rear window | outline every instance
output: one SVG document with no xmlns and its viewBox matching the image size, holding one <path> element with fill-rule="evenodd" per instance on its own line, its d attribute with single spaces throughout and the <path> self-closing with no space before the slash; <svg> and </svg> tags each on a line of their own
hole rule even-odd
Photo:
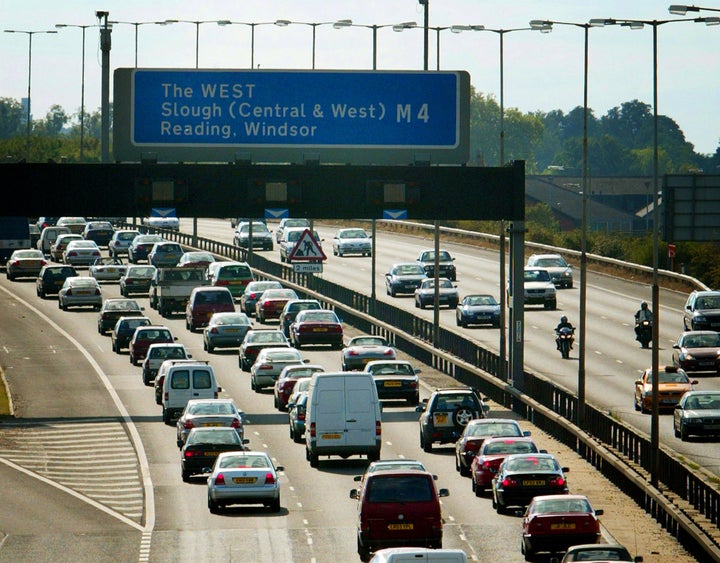
<svg viewBox="0 0 720 563">
<path fill-rule="evenodd" d="M 212 387 L 212 378 L 208 370 L 194 370 L 192 375 L 193 379 L 193 387 L 196 389 L 208 389 Z"/>
<path fill-rule="evenodd" d="M 232 295 L 227 291 L 202 291 L 196 293 L 194 302 L 196 305 L 201 304 L 233 304 Z"/>
<path fill-rule="evenodd" d="M 434 486 L 430 480 L 424 475 L 410 475 L 404 476 L 379 477 L 369 480 L 367 492 L 367 501 L 371 503 L 396 503 L 425 502 L 432 501 L 434 497 L 432 487 Z"/>
<path fill-rule="evenodd" d="M 188 370 L 178 370 L 173 372 L 170 387 L 173 389 L 189 389 L 190 375 Z"/>
<path fill-rule="evenodd" d="M 224 280 L 227 279 L 252 279 L 252 274 L 250 268 L 247 266 L 240 265 L 238 266 L 226 266 L 219 268 L 218 279 Z"/>
</svg>

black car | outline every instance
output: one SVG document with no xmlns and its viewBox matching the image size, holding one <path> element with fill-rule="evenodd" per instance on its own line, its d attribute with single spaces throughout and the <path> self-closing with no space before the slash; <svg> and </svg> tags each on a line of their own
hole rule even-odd
<svg viewBox="0 0 720 563">
<path fill-rule="evenodd" d="M 222 452 L 247 450 L 245 444 L 249 443 L 249 439 L 241 439 L 234 427 L 197 427 L 190 430 L 181 450 L 181 473 L 183 481 L 188 481 L 192 475 L 203 473 L 205 469 L 212 467 L 217 457 Z"/>
<path fill-rule="evenodd" d="M 122 316 L 117 321 L 112 329 L 111 336 L 112 350 L 119 354 L 123 348 L 128 348 L 130 340 L 136 328 L 140 326 L 148 326 L 152 324 L 151 320 L 147 317 L 143 316 Z"/>
<path fill-rule="evenodd" d="M 720 291 L 693 291 L 689 296 L 685 304 L 683 320 L 683 330 L 688 331 L 709 330 L 720 331 Z"/>
<path fill-rule="evenodd" d="M 252 249 L 273 250 L 274 243 L 272 234 L 264 223 L 257 221 L 252 223 Z M 241 248 L 249 248 L 250 232 L 250 223 L 239 223 L 234 236 L 234 244 Z"/>
<path fill-rule="evenodd" d="M 565 474 L 569 471 L 569 467 L 562 467 L 558 461 L 552 454 L 544 453 L 532 453 L 528 454 L 513 454 L 505 458 L 492 482 L 492 505 L 499 515 L 507 512 L 507 508 L 513 506 L 521 508 L 526 507 L 535 496 L 548 495 L 567 494 L 569 490 Z"/>
<path fill-rule="evenodd" d="M 451 256 L 449 252 L 445 250 L 439 250 L 437 255 L 438 259 L 438 263 L 439 277 L 443 278 L 447 278 L 451 281 L 456 281 L 457 275 L 454 263 L 455 258 Z M 422 266 L 428 277 L 434 277 L 435 265 L 435 250 L 424 250 L 419 253 L 417 260 Z"/>
<path fill-rule="evenodd" d="M 41 269 L 36 280 L 36 292 L 39 297 L 44 298 L 48 295 L 57 295 L 64 283 L 66 278 L 71 277 L 78 276 L 76 269 L 72 266 L 68 265 L 52 264 L 48 264 Z"/>
<path fill-rule="evenodd" d="M 161 236 L 156 234 L 136 235 L 128 248 L 128 261 L 133 264 L 137 263 L 142 260 L 148 260 L 148 256 L 156 243 L 166 240 Z"/>
<path fill-rule="evenodd" d="M 432 451 L 433 443 L 455 443 L 461 436 L 466 426 L 471 420 L 486 417 L 489 408 L 481 397 L 474 389 L 467 387 L 460 388 L 447 388 L 435 390 L 429 398 L 416 407 L 416 411 L 421 413 L 419 420 L 420 438 L 420 445 L 426 453 Z"/>
<path fill-rule="evenodd" d="M 282 311 L 279 320 L 281 329 L 286 337 L 290 338 L 290 326 L 294 321 L 300 311 L 305 310 L 320 310 L 322 307 L 319 301 L 315 299 L 299 299 L 288 301 Z"/>
<path fill-rule="evenodd" d="M 143 309 L 136 300 L 125 298 L 113 298 L 104 300 L 99 313 L 97 324 L 99 334 L 103 334 L 112 329 L 120 318 L 124 316 L 143 316 L 144 307 Z"/>
<path fill-rule="evenodd" d="M 391 269 L 385 275 L 386 293 L 394 297 L 397 294 L 413 294 L 422 281 L 428 277 L 420 262 L 410 262 L 408 263 L 399 263 L 392 265 Z"/>
</svg>

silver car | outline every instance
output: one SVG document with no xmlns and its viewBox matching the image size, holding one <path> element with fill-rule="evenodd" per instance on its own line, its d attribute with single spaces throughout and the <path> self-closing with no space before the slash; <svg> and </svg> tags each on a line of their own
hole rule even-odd
<svg viewBox="0 0 720 563">
<path fill-rule="evenodd" d="M 533 254 L 528 258 L 526 266 L 543 268 L 547 269 L 554 285 L 559 288 L 573 288 L 573 269 L 560 254 Z"/>
<path fill-rule="evenodd" d="M 88 276 L 73 276 L 67 278 L 59 291 L 58 298 L 58 307 L 63 310 L 74 307 L 92 306 L 95 310 L 100 311 L 102 304 L 102 291 L 98 282 L 95 278 Z"/>
<path fill-rule="evenodd" d="M 42 269 L 47 263 L 41 250 L 34 249 L 21 249 L 13 251 L 6 264 L 6 271 L 7 279 L 11 281 L 20 277 L 29 277 L 36 278 Z"/>
<path fill-rule="evenodd" d="M 284 470 L 283 466 L 275 466 L 267 453 L 263 451 L 236 451 L 220 453 L 207 480 L 208 491 L 207 495 L 209 512 L 218 513 L 222 507 L 233 504 L 262 504 L 268 507 L 271 512 L 280 512 L 280 486 L 278 472 Z"/>
<path fill-rule="evenodd" d="M 176 438 L 178 447 L 182 448 L 191 429 L 205 427 L 229 427 L 235 429 L 241 441 L 244 437 L 243 422 L 243 412 L 238 409 L 232 399 L 217 398 L 219 399 L 190 399 L 176 423 Z"/>
<path fill-rule="evenodd" d="M 268 387 L 273 387 L 283 368 L 289 365 L 300 365 L 305 363 L 299 351 L 293 348 L 285 347 L 270 347 L 261 349 L 256 359 L 250 369 L 251 375 L 251 388 L 256 392 Z"/>
<path fill-rule="evenodd" d="M 248 316 L 244 313 L 238 312 L 217 312 L 212 315 L 203 331 L 203 349 L 209 352 L 213 352 L 215 348 L 239 347 L 248 331 L 252 328 L 252 322 Z"/>
</svg>

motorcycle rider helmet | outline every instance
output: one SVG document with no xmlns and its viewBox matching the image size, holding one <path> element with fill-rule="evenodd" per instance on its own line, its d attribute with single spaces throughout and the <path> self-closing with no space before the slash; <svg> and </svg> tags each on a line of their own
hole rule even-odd
<svg viewBox="0 0 720 563">
<path fill-rule="evenodd" d="M 560 320 L 562 324 L 563 323 L 567 323 L 568 320 L 566 316 L 563 315 Z"/>
<path fill-rule="evenodd" d="M 647 302 L 643 301 L 641 304 L 641 309 L 647 309 L 648 306 Z"/>
</svg>

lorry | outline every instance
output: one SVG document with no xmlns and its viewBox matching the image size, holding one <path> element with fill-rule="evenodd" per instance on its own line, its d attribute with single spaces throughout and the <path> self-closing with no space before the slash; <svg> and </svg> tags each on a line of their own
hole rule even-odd
<svg viewBox="0 0 720 563">
<path fill-rule="evenodd" d="M 20 217 L 8 216 L 6 217 L 0 217 L 0 264 L 4 265 L 15 250 L 30 248 L 30 235 L 28 217 Z"/>
<path fill-rule="evenodd" d="M 184 312 L 193 289 L 197 287 L 210 285 L 206 267 L 191 267 L 185 268 L 169 267 L 157 269 L 151 282 L 150 291 L 150 305 L 164 317 L 172 313 Z"/>
</svg>

